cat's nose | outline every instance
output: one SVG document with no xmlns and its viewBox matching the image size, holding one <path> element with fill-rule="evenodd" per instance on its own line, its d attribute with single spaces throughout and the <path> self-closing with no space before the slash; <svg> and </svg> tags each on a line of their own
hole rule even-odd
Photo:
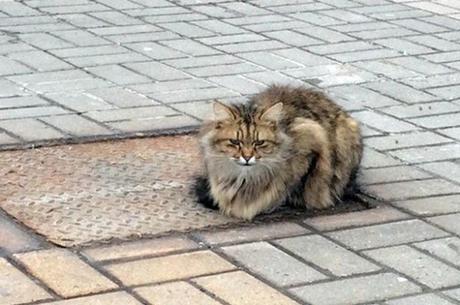
<svg viewBox="0 0 460 305">
<path fill-rule="evenodd" d="M 255 156 L 242 156 L 240 157 L 240 161 L 239 163 L 243 165 L 252 165 L 256 163 L 256 159 Z"/>
</svg>

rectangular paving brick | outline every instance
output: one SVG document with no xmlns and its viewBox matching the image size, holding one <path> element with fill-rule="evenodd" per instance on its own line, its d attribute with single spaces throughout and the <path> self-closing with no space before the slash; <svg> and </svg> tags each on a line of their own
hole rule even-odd
<svg viewBox="0 0 460 305">
<path fill-rule="evenodd" d="M 324 57 L 320 56 L 304 51 L 297 49 L 293 48 L 291 49 L 286 49 L 274 51 L 272 53 L 306 66 L 313 66 L 322 65 L 335 64 L 335 62 Z"/>
<path fill-rule="evenodd" d="M 422 126 L 426 128 L 433 128 L 452 127 L 459 126 L 460 124 L 460 112 L 458 113 L 446 114 L 426 117 L 420 118 L 414 118 L 407 121 L 409 121 L 415 124 Z"/>
<path fill-rule="evenodd" d="M 153 106 L 149 107 L 135 108 L 117 109 L 114 109 L 97 111 L 93 111 L 86 113 L 87 116 L 95 120 L 103 122 L 117 121 L 133 119 L 146 118 L 163 118 L 161 117 L 177 114 L 174 110 L 163 106 Z"/>
<path fill-rule="evenodd" d="M 14 255 L 29 271 L 33 275 L 38 278 L 58 294 L 64 297 L 70 297 L 93 293 L 100 292 L 117 288 L 117 285 L 102 275 L 71 252 L 63 249 L 53 249 L 19 254 Z"/>
<path fill-rule="evenodd" d="M 273 246 L 265 242 L 257 242 L 221 248 L 224 253 L 237 261 L 242 265 L 251 271 L 254 272 L 278 286 L 282 286 L 300 284 L 326 279 L 327 277 L 323 274 L 293 257 L 292 257 Z M 320 247 L 316 250 L 320 251 Z"/>
<path fill-rule="evenodd" d="M 212 55 L 222 53 L 219 51 L 204 45 L 191 39 L 177 39 L 175 40 L 166 40 L 162 41 L 163 44 L 174 49 L 189 55 L 194 56 L 201 56 Z"/>
<path fill-rule="evenodd" d="M 120 130 L 127 133 L 134 133 L 134 131 L 138 137 L 144 131 L 151 131 L 166 130 L 170 129 L 175 130 L 182 128 L 191 128 L 195 129 L 200 125 L 200 121 L 185 115 L 175 115 L 173 116 L 135 119 L 133 120 L 109 123 L 105 124 L 112 127 L 112 128 Z"/>
<path fill-rule="evenodd" d="M 359 112 L 356 112 L 351 115 L 362 123 L 363 123 L 371 127 L 382 131 L 389 132 L 400 132 L 411 131 L 419 129 L 418 127 L 408 123 L 393 118 L 376 112 L 370 111 L 363 111 Z"/>
<path fill-rule="evenodd" d="M 244 34 L 240 34 L 221 36 L 215 36 L 199 39 L 199 41 L 207 45 L 220 45 L 247 42 L 264 40 L 268 39 L 265 37 L 257 34 L 249 33 L 242 33 Z"/>
<path fill-rule="evenodd" d="M 341 242 L 353 249 L 358 250 L 396 245 L 410 242 L 423 241 L 423 240 L 446 236 L 447 233 L 438 229 L 419 220 L 406 220 L 385 224 L 381 224 L 370 226 L 333 232 L 328 234 L 332 238 Z"/>
<path fill-rule="evenodd" d="M 405 54 L 413 55 L 417 55 L 422 54 L 431 53 L 434 51 L 433 49 L 416 44 L 400 38 L 388 38 L 384 39 L 376 40 L 375 42 L 383 46 L 391 49 L 396 50 Z"/>
<path fill-rule="evenodd" d="M 241 271 L 233 272 L 199 278 L 194 280 L 193 281 L 206 290 L 217 296 L 221 299 L 232 305 L 246 305 L 244 304 L 259 305 L 273 304 L 282 305 L 296 305 L 300 304 L 282 294 L 274 289 L 251 276 Z"/>
<path fill-rule="evenodd" d="M 369 50 L 352 52 L 341 53 L 328 55 L 332 58 L 340 62 L 347 63 L 365 60 L 371 60 L 375 59 L 386 58 L 396 57 L 400 54 L 396 51 L 388 49 L 377 49 L 373 50 Z"/>
<path fill-rule="evenodd" d="M 455 213 L 457 214 L 453 214 L 438 216 L 428 218 L 429 221 L 441 227 L 447 231 L 451 232 L 455 234 L 460 235 L 460 223 L 458 220 L 460 216 L 460 213 Z"/>
<path fill-rule="evenodd" d="M 377 224 L 379 223 L 409 218 L 410 216 L 391 207 L 382 205 L 372 209 L 335 215 L 319 216 L 306 219 L 304 222 L 309 225 L 319 230 L 324 231 L 355 227 L 366 225 Z"/>
<path fill-rule="evenodd" d="M 32 106 L 42 106 L 49 105 L 49 103 L 45 100 L 37 96 L 24 96 L 20 97 L 4 98 L 0 99 L 0 109 L 9 108 L 29 107 Z"/>
<path fill-rule="evenodd" d="M 431 172 L 440 176 L 457 182 L 460 183 L 460 165 L 456 163 L 452 162 L 437 162 L 435 163 L 431 163 L 419 165 L 419 167 L 420 167 L 425 170 Z"/>
<path fill-rule="evenodd" d="M 460 140 L 460 127 L 455 127 L 457 128 L 450 128 L 439 130 L 438 131 L 438 132 L 455 139 Z"/>
<path fill-rule="evenodd" d="M 366 255 L 382 263 L 427 286 L 434 289 L 457 285 L 460 283 L 460 271 L 441 262 L 406 245 L 374 250 L 362 252 Z"/>
<path fill-rule="evenodd" d="M 119 85 L 125 85 L 151 82 L 151 79 L 130 70 L 120 65 L 107 65 L 103 66 L 98 66 L 89 68 L 86 70 L 100 77 Z"/>
<path fill-rule="evenodd" d="M 73 136 L 81 137 L 84 136 L 107 135 L 113 134 L 114 132 L 96 123 L 76 114 L 69 114 L 71 115 L 53 116 L 40 118 L 42 122 L 43 121 Z"/>
<path fill-rule="evenodd" d="M 129 108 L 139 106 L 147 106 L 158 105 L 158 103 L 147 97 L 138 93 L 118 87 L 113 87 L 111 88 L 100 88 L 88 91 L 86 94 L 93 98 L 101 100 L 121 108 Z"/>
<path fill-rule="evenodd" d="M 51 296 L 43 289 L 37 285 L 25 275 L 13 266 L 4 258 L 0 258 L 0 282 L 2 283 L 2 287 L 0 295 L 0 300 L 1 304 L 10 304 L 12 305 L 38 301 L 51 298 Z"/>
<path fill-rule="evenodd" d="M 460 85 L 453 85 L 455 86 L 444 87 L 429 89 L 427 91 L 434 95 L 435 95 L 441 98 L 449 100 L 456 99 L 460 98 Z"/>
<path fill-rule="evenodd" d="M 378 60 L 362 61 L 354 62 L 353 65 L 369 71 L 375 74 L 380 75 L 384 75 L 388 78 L 393 79 L 400 79 L 404 82 L 405 79 L 412 79 L 416 77 L 422 77 L 422 74 L 408 69 L 402 66 L 388 62 L 388 60 L 384 59 L 376 59 Z"/>
<path fill-rule="evenodd" d="M 239 63 L 235 63 L 219 65 L 200 67 L 192 68 L 185 70 L 189 73 L 199 77 L 217 76 L 238 74 L 250 72 L 262 71 L 264 69 L 251 63 L 241 62 L 237 62 Z"/>
<path fill-rule="evenodd" d="M 422 289 L 405 278 L 392 273 L 381 273 L 381 274 L 358 277 L 311 285 L 302 287 L 294 288 L 289 290 L 306 302 L 317 305 L 335 305 L 350 304 L 358 302 L 365 303 L 382 300 L 392 297 L 402 296 L 406 294 L 420 292 Z"/>
<path fill-rule="evenodd" d="M 361 174 L 359 178 L 359 182 L 365 185 L 381 183 L 414 180 L 419 180 L 428 178 L 432 178 L 433 176 L 418 169 L 410 166 L 402 165 L 403 166 L 391 167 L 380 168 L 366 169 L 362 169 Z"/>
<path fill-rule="evenodd" d="M 435 294 L 431 293 L 430 294 L 426 294 L 414 296 L 406 297 L 389 301 L 388 301 L 383 304 L 388 305 L 417 305 L 421 304 L 440 305 L 452 305 L 455 303 L 452 303 L 441 297 Z"/>
<path fill-rule="evenodd" d="M 146 300 L 151 304 L 160 305 L 182 305 L 184 301 L 191 304 L 210 305 L 220 305 L 222 304 L 190 284 L 185 282 L 180 281 L 154 286 L 149 286 L 135 289 L 134 291 Z"/>
<path fill-rule="evenodd" d="M 445 113 L 460 111 L 460 106 L 457 105 L 451 102 L 435 102 L 431 103 L 427 103 L 409 105 L 393 106 L 386 108 L 378 109 L 383 112 L 399 118 L 408 118 L 421 116 L 442 114 Z"/>
<path fill-rule="evenodd" d="M 452 140 L 434 133 L 426 131 L 416 131 L 418 132 L 413 132 L 401 134 L 395 134 L 381 137 L 377 137 L 369 138 L 365 140 L 366 145 L 368 145 L 379 150 L 385 150 L 398 149 L 410 147 L 429 145 L 436 144 L 452 142 Z"/>
<path fill-rule="evenodd" d="M 163 238 L 141 241 L 126 242 L 120 245 L 105 246 L 86 249 L 83 251 L 84 255 L 92 260 L 99 261 L 104 261 L 122 259 L 129 259 L 152 255 L 163 255 L 171 252 L 183 250 L 191 250 L 197 248 L 198 246 L 195 242 L 181 237 L 171 237 L 169 238 Z"/>
<path fill-rule="evenodd" d="M 399 105 L 400 103 L 393 99 L 380 94 L 376 92 L 361 86 L 357 85 L 349 85 L 345 86 L 335 87 L 330 90 L 336 95 L 352 101 L 358 102 L 368 107 L 376 108 L 395 105 Z"/>
<path fill-rule="evenodd" d="M 10 120 L 0 121 L 0 127 L 18 136 L 27 141 L 32 141 L 47 140 L 63 138 L 64 136 L 63 134 L 51 127 L 45 124 L 34 119 L 29 119 L 24 119 Z"/>
<path fill-rule="evenodd" d="M 402 162 L 399 161 L 393 158 L 392 157 L 365 146 L 362 160 L 361 161 L 361 167 L 366 168 L 384 167 L 402 165 Z"/>
<path fill-rule="evenodd" d="M 177 59 L 165 60 L 164 63 L 173 66 L 177 68 L 191 68 L 209 66 L 213 66 L 219 63 L 219 65 L 232 64 L 241 63 L 242 60 L 232 55 L 210 55 L 212 56 L 198 57 L 185 58 Z"/>
<path fill-rule="evenodd" d="M 431 35 L 416 35 L 418 36 L 405 37 L 405 39 L 415 42 L 415 43 L 423 45 L 431 48 L 435 50 L 444 51 L 456 50 L 460 49 L 460 44 L 444 39 Z"/>
<path fill-rule="evenodd" d="M 360 257 L 354 253 L 336 244 L 325 238 L 318 235 L 309 235 L 278 240 L 275 242 L 284 248 L 290 251 L 309 262 L 331 272 L 334 276 L 347 276 L 355 274 L 377 271 L 380 268 L 372 263 Z"/>
<path fill-rule="evenodd" d="M 265 40 L 263 41 L 247 42 L 241 43 L 237 43 L 222 45 L 214 46 L 220 50 L 228 53 L 245 52 L 251 52 L 265 50 L 272 50 L 281 49 L 287 47 L 286 45 L 280 42 L 272 40 Z"/>
<path fill-rule="evenodd" d="M 43 51 L 32 51 L 28 52 L 24 52 L 11 54 L 10 57 L 15 59 L 32 67 L 38 71 L 49 71 L 69 69 L 73 68 L 71 65 Z M 20 71 L 19 70 L 14 73 L 19 75 Z"/>
<path fill-rule="evenodd" d="M 405 103 L 409 103 L 410 104 L 415 103 L 426 102 L 434 100 L 435 96 L 430 95 L 426 93 L 398 83 L 390 81 L 386 82 L 382 82 L 372 83 L 365 85 L 369 88 L 401 101 Z"/>
<path fill-rule="evenodd" d="M 390 152 L 390 154 L 403 160 L 409 162 L 413 163 L 428 162 L 451 159 L 460 158 L 460 144 L 455 143 L 451 144 L 446 144 L 442 145 L 425 147 L 415 148 L 410 148 L 398 150 Z"/>
<path fill-rule="evenodd" d="M 6 57 L 2 56 L 0 56 L 0 76 L 10 75 L 17 74 L 22 74 L 27 73 L 33 71 L 30 69 L 26 66 L 18 62 Z"/>
<path fill-rule="evenodd" d="M 407 57 L 401 57 L 390 59 L 389 62 L 399 65 L 411 70 L 427 75 L 431 75 L 452 72 L 452 70 L 443 65 L 430 62 L 426 60 L 414 57 L 410 57 L 406 56 Z"/>
<path fill-rule="evenodd" d="M 127 286 L 162 282 L 172 280 L 177 280 L 231 270 L 236 268 L 233 265 L 211 252 L 207 251 L 189 253 L 141 260 L 129 262 L 109 265 L 104 267 Z"/>
<path fill-rule="evenodd" d="M 38 117 L 50 115 L 54 115 L 65 114 L 70 112 L 60 107 L 48 105 L 50 106 L 46 106 L 28 107 L 20 108 L 4 109 L 0 110 L 0 120 L 13 119 L 19 118 Z"/>
<path fill-rule="evenodd" d="M 419 215 L 428 215 L 449 213 L 456 212 L 460 212 L 460 195 L 448 195 L 444 196 L 439 196 L 426 198 L 422 198 L 410 200 L 400 201 L 393 203 L 397 206 L 406 209 L 412 213 Z"/>
<path fill-rule="evenodd" d="M 427 197 L 431 196 L 458 193 L 460 192 L 460 187 L 443 179 L 428 179 L 426 180 L 420 180 L 401 182 L 396 182 L 366 186 L 366 190 L 386 200 L 397 200 L 421 197 Z"/>
<path fill-rule="evenodd" d="M 114 106 L 106 102 L 99 98 L 88 93 L 61 93 L 49 94 L 45 97 L 67 108 L 69 108 L 77 112 L 84 112 L 96 110 L 104 110 L 116 108 Z"/>
<path fill-rule="evenodd" d="M 457 237 L 451 237 L 449 238 L 439 239 L 413 244 L 418 248 L 426 251 L 455 265 L 460 267 L 460 254 L 458 250 L 460 247 L 460 239 Z"/>
<path fill-rule="evenodd" d="M 140 73 L 148 76 L 158 81 L 162 81 L 191 78 L 190 76 L 181 71 L 158 62 L 144 62 L 140 63 L 129 63 L 124 65 L 131 69 Z"/>
<path fill-rule="evenodd" d="M 15 144 L 20 142 L 19 140 L 10 136 L 3 132 L 0 132 L 0 145 L 7 144 Z"/>
<path fill-rule="evenodd" d="M 227 98 L 231 97 L 240 96 L 237 92 L 224 88 L 205 88 L 203 89 L 190 89 L 171 92 L 156 93 L 148 94 L 154 99 L 164 103 L 176 103 L 194 101 L 203 100 L 210 101 L 208 100 Z"/>
<path fill-rule="evenodd" d="M 70 43 L 49 34 L 45 33 L 29 33 L 27 34 L 21 34 L 19 37 L 24 41 L 40 49 L 56 49 L 70 47 L 75 46 Z"/>
<path fill-rule="evenodd" d="M 213 232 L 208 232 L 194 233 L 198 238 L 211 245 L 212 245 L 250 241 L 257 241 L 275 238 L 287 237 L 288 236 L 301 235 L 309 233 L 308 230 L 296 224 L 287 222 L 280 222 L 278 223 L 266 224 L 248 227 L 244 227 L 224 230 Z"/>
<path fill-rule="evenodd" d="M 126 46 L 135 50 L 154 59 L 160 60 L 164 59 L 181 58 L 186 57 L 186 54 L 161 45 L 157 43 L 153 42 L 136 42 L 138 43 L 127 44 Z"/>
<path fill-rule="evenodd" d="M 266 88 L 266 86 L 260 83 L 255 82 L 238 75 L 236 76 L 217 76 L 208 78 L 208 80 L 212 82 L 222 86 L 239 93 L 244 94 L 255 94 L 262 90 Z"/>
<path fill-rule="evenodd" d="M 107 305 L 121 304 L 128 305 L 138 305 L 142 304 L 129 294 L 125 292 L 114 292 L 112 293 L 100 294 L 92 296 L 75 298 L 67 300 L 59 301 L 55 301 L 48 303 L 41 303 L 47 305 L 84 305 L 88 304 Z"/>
</svg>

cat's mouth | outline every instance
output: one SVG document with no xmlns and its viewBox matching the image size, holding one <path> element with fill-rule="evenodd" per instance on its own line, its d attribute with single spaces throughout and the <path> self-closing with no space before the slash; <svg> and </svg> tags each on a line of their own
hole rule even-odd
<svg viewBox="0 0 460 305">
<path fill-rule="evenodd" d="M 237 159 L 235 159 L 235 160 L 238 165 L 247 167 L 252 166 L 256 164 L 256 160 L 255 156 L 249 157 L 251 158 L 245 158 L 241 156 Z"/>
</svg>

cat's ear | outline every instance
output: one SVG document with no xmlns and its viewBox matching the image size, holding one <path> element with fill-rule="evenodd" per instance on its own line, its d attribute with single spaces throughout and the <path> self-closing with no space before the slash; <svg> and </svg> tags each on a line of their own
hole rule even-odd
<svg viewBox="0 0 460 305">
<path fill-rule="evenodd" d="M 281 118 L 282 117 L 283 103 L 281 102 L 279 102 L 270 107 L 264 111 L 262 113 L 260 117 L 261 120 L 269 121 L 274 122 L 278 122 Z"/>
<path fill-rule="evenodd" d="M 235 118 L 235 114 L 231 107 L 221 102 L 216 99 L 213 103 L 214 116 L 214 120 L 219 121 L 234 119 Z"/>
</svg>

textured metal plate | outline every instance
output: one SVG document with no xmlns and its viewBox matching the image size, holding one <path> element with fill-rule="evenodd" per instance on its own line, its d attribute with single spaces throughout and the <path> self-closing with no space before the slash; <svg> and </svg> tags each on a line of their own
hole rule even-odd
<svg viewBox="0 0 460 305">
<path fill-rule="evenodd" d="M 102 241 L 114 238 L 125 239 L 174 231 L 182 231 L 232 223 L 238 221 L 197 205 L 190 190 L 191 180 L 200 170 L 200 164 L 197 144 L 193 136 L 179 136 L 175 137 L 164 137 L 53 147 L 30 150 L 4 152 L 0 153 L 0 175 L 2 179 L 0 197 L 0 207 L 24 224 L 53 242 L 63 246 L 71 246 L 87 244 L 94 241 Z"/>
</svg>

